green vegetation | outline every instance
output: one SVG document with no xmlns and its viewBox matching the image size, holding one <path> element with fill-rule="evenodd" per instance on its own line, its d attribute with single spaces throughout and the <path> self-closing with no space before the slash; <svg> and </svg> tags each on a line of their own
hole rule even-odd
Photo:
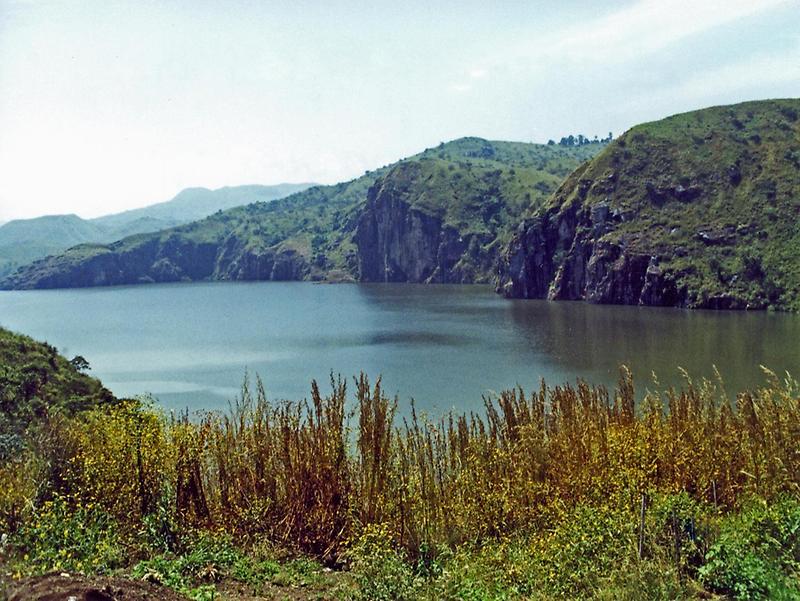
<svg viewBox="0 0 800 601">
<path fill-rule="evenodd" d="M 524 236 L 513 243 L 508 257 L 521 252 L 529 258 L 546 250 L 547 260 L 530 266 L 528 275 L 519 276 L 518 270 L 505 265 L 508 275 L 502 279 L 512 295 L 586 299 L 603 302 L 681 305 L 691 307 L 800 309 L 800 230 L 796 227 L 800 201 L 800 99 L 749 102 L 694 111 L 632 128 L 568 178 L 538 216 L 546 223 L 528 231 L 528 238 L 546 239 L 545 248 L 524 249 Z M 535 273 L 548 273 L 547 282 L 536 281 Z"/>
<path fill-rule="evenodd" d="M 475 264 L 474 280 L 488 280 L 492 273 L 495 256 L 526 208 L 539 205 L 575 167 L 601 150 L 602 144 L 568 147 L 506 142 L 491 142 L 476 138 L 464 138 L 430 149 L 395 164 L 371 171 L 356 180 L 331 186 L 318 186 L 277 201 L 255 203 L 217 213 L 205 219 L 155 233 L 132 236 L 107 245 L 82 245 L 27 266 L 2 282 L 8 288 L 64 287 L 206 279 L 307 279 L 350 280 L 358 278 L 358 250 L 353 235 L 365 207 L 369 188 L 375 184 L 408 188 L 412 208 L 438 215 L 463 234 L 482 234 L 464 260 Z"/>
<path fill-rule="evenodd" d="M 491 282 L 500 252 L 510 238 L 521 215 L 531 207 L 540 207 L 564 178 L 581 162 L 592 156 L 602 148 L 601 144 L 569 148 L 516 143 L 489 142 L 473 138 L 465 138 L 425 152 L 412 160 L 398 164 L 377 184 L 378 195 L 389 202 L 367 204 L 365 211 L 374 213 L 379 221 L 388 216 L 396 229 L 404 228 L 403 217 L 397 211 L 397 204 L 407 206 L 408 221 L 414 222 L 412 215 L 419 214 L 429 217 L 428 225 L 403 230 L 403 237 L 414 239 L 416 244 L 429 242 L 432 248 L 431 257 L 415 257 L 415 270 L 424 271 L 424 263 L 429 263 L 432 271 L 439 267 L 439 273 L 430 281 Z M 379 264 L 384 260 L 381 241 L 358 239 L 360 253 L 366 262 L 379 256 Z M 457 232 L 448 243 L 455 248 L 454 278 L 443 268 L 441 258 L 448 244 L 440 239 L 447 230 Z M 387 251 L 385 258 L 391 261 L 403 261 L 404 250 Z M 361 279 L 375 279 L 362 272 Z M 459 241 L 463 242 L 465 248 L 459 248 Z"/>
<path fill-rule="evenodd" d="M 800 309 L 800 233 L 795 226 L 800 205 L 800 164 L 793 157 L 800 145 L 800 100 L 742 103 L 731 107 L 719 107 L 682 115 L 633 128 L 623 137 L 624 152 L 656 158 L 638 173 L 620 169 L 620 178 L 630 174 L 638 184 L 624 186 L 632 192 L 620 198 L 620 208 L 637 210 L 637 235 L 632 243 L 663 254 L 682 250 L 664 264 L 664 269 L 673 271 L 700 300 L 727 295 L 736 297 L 753 307 L 771 306 L 781 309 Z M 695 199 L 666 202 L 659 211 L 658 190 L 668 187 L 679 197 L 679 185 Z M 633 233 L 632 224 L 626 223 L 615 232 L 616 239 Z M 613 163 L 616 156 L 613 152 L 607 159 Z M 671 174 L 667 177 L 656 178 L 658 173 Z"/>
<path fill-rule="evenodd" d="M 0 276 L 7 275 L 17 268 L 48 255 L 59 253 L 75 245 L 107 243 L 135 234 L 156 231 L 205 217 L 217 211 L 257 201 L 267 201 L 309 188 L 310 184 L 280 184 L 273 186 L 247 186 L 227 187 L 216 190 L 197 188 L 183 190 L 171 200 L 141 208 L 92 219 L 83 219 L 75 215 L 53 215 L 30 219 L 14 220 L 0 226 Z"/>
<path fill-rule="evenodd" d="M 76 215 L 42 216 L 35 219 L 11 221 L 0 226 L 0 276 L 8 274 L 19 267 L 42 257 L 62 251 L 71 246 L 89 241 L 104 241 L 109 239 L 104 237 L 99 227 L 87 220 L 82 219 Z"/>
<path fill-rule="evenodd" d="M 110 392 L 101 386 L 99 381 L 83 373 L 90 367 L 83 357 L 78 356 L 69 361 L 64 358 L 52 346 L 0 328 L 0 459 L 9 456 L 18 446 L 27 426 L 54 413 L 62 412 L 70 415 L 114 400 Z"/>
<path fill-rule="evenodd" d="M 28 426 L 19 452 L 0 461 L 0 569 L 6 579 L 47 572 L 124 573 L 166 585 L 193 599 L 227 598 L 233 589 L 268 598 L 283 591 L 303 591 L 301 598 L 384 599 L 686 599 L 713 593 L 741 599 L 797 598 L 800 591 L 800 392 L 796 383 L 767 372 L 764 387 L 729 400 L 719 384 L 687 381 L 683 389 L 648 394 L 636 407 L 633 378 L 623 369 L 614 392 L 583 383 L 541 388 L 530 396 L 517 389 L 487 400 L 483 415 L 449 415 L 435 422 L 416 414 L 400 423 L 395 419 L 396 403 L 361 375 L 351 396 L 344 381 L 333 379 L 327 396 L 314 383 L 308 401 L 274 403 L 266 399 L 261 384 L 245 384 L 238 402 L 226 413 L 204 413 L 191 420 L 184 416 L 167 416 L 146 402 L 130 401 L 98 405 L 73 414 L 49 412 Z"/>
</svg>

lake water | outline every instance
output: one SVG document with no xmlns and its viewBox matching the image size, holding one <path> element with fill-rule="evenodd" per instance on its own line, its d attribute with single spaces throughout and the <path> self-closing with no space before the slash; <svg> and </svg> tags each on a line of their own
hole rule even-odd
<svg viewBox="0 0 800 601">
<path fill-rule="evenodd" d="M 693 376 L 710 376 L 715 363 L 731 392 L 765 382 L 759 364 L 800 376 L 800 315 L 724 312 L 592 305 L 580 302 L 508 301 L 482 286 L 364 285 L 327 285 L 262 282 L 258 283 L 205 283 L 47 291 L 0 292 L 0 325 L 52 343 L 67 356 L 82 355 L 91 363 L 92 373 L 119 396 L 153 393 L 166 408 L 225 408 L 238 391 L 246 370 L 261 376 L 271 398 L 299 398 L 307 396 L 311 379 L 326 383 L 332 371 L 350 377 L 363 370 L 373 378 L 382 373 L 386 389 L 404 401 L 414 396 L 420 408 L 436 415 L 448 409 L 470 410 L 482 407 L 481 395 L 519 384 L 530 390 L 544 376 L 551 385 L 581 377 L 597 383 L 614 384 L 619 363 L 629 364 L 641 385 L 651 385 L 650 373 L 655 371 L 663 385 L 681 382 L 678 366 L 686 367 Z"/>
</svg>

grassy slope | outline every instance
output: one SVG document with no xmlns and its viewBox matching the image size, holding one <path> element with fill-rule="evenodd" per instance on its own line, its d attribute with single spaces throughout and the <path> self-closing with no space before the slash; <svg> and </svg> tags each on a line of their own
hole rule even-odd
<svg viewBox="0 0 800 601">
<path fill-rule="evenodd" d="M 518 215 L 531 206 L 539 206 L 558 185 L 577 165 L 595 155 L 602 148 L 597 145 L 570 148 L 505 142 L 488 142 L 474 138 L 464 138 L 435 149 L 430 149 L 413 158 L 418 170 L 412 172 L 416 187 L 411 197 L 414 208 L 444 217 L 444 223 L 455 226 L 462 231 L 488 232 L 491 225 L 487 216 L 499 218 L 499 225 L 509 225 L 503 219 L 506 214 Z"/>
<path fill-rule="evenodd" d="M 63 409 L 70 413 L 113 400 L 111 393 L 97 380 L 81 372 L 47 343 L 38 342 L 28 337 L 0 328 L 0 457 L 3 453 L 3 436 L 13 435 L 24 430 L 34 417 L 40 418 L 54 408 Z"/>
<path fill-rule="evenodd" d="M 355 276 L 357 267 L 352 236 L 369 188 L 380 177 L 403 177 L 402 166 L 411 163 L 419 166 L 415 183 L 415 204 L 428 210 L 445 212 L 447 221 L 469 227 L 483 227 L 478 223 L 488 211 L 498 216 L 491 226 L 495 231 L 510 227 L 524 208 L 543 201 L 569 172 L 600 149 L 599 144 L 570 148 L 506 142 L 489 142 L 476 138 L 464 138 L 430 149 L 395 164 L 372 171 L 355 180 L 330 186 L 318 186 L 277 201 L 256 203 L 215 214 L 202 220 L 152 234 L 137 235 L 106 245 L 82 245 L 29 266 L 4 283 L 14 287 L 34 287 L 41 278 L 106 253 L 127 253 L 145 244 L 197 245 L 204 243 L 219 245 L 229 236 L 236 236 L 246 250 L 257 252 L 274 247 L 288 247 L 297 250 L 314 265 L 312 278 Z"/>
<path fill-rule="evenodd" d="M 551 201 L 552 205 L 568 206 L 580 196 L 580 181 L 594 181 L 584 202 L 591 204 L 606 203 L 628 217 L 605 236 L 612 242 L 623 241 L 632 252 L 660 256 L 662 269 L 674 273 L 677 282 L 686 286 L 697 305 L 707 298 L 731 295 L 755 307 L 772 306 L 781 309 L 800 309 L 800 231 L 797 227 L 800 203 L 800 99 L 751 102 L 696 111 L 633 127 L 584 167 L 572 174 Z M 610 186 L 607 178 L 613 173 L 615 180 Z"/>
</svg>

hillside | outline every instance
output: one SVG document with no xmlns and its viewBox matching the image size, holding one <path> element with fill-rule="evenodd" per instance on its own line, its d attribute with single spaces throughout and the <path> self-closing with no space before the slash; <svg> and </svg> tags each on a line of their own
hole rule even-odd
<svg viewBox="0 0 800 601">
<path fill-rule="evenodd" d="M 253 202 L 274 200 L 308 188 L 312 184 L 280 184 L 272 186 L 248 185 L 211 190 L 204 188 L 191 188 L 182 191 L 171 200 L 141 208 L 92 219 L 83 219 L 75 215 L 53 215 L 30 219 L 14 220 L 0 226 L 0 276 L 9 273 L 20 266 L 83 243 L 108 243 L 130 235 L 157 231 L 199 219 L 218 211 Z"/>
<path fill-rule="evenodd" d="M 56 349 L 49 344 L 38 342 L 28 337 L 0 328 L 0 460 L 13 451 L 22 433 L 31 424 L 34 417 L 41 418 L 55 408 L 71 413 L 114 400 L 112 394 L 97 380 L 82 372 L 87 366 L 79 356 L 69 361 L 58 353 Z"/>
<path fill-rule="evenodd" d="M 587 300 L 591 302 L 708 308 L 753 308 L 800 309 L 800 129 L 800 99 L 749 102 L 691 112 L 636 126 L 609 145 L 602 153 L 570 175 L 544 207 L 529 214 L 505 250 L 499 269 L 498 290 L 508 297 Z"/>
<path fill-rule="evenodd" d="M 228 186 L 213 190 L 197 187 L 184 189 L 171 200 L 141 208 L 101 217 L 91 220 L 97 224 L 109 227 L 118 227 L 144 219 L 153 219 L 163 221 L 167 227 L 203 218 L 219 210 L 223 210 L 259 201 L 267 201 L 285 197 L 297 192 L 307 189 L 314 185 L 309 183 L 291 184 L 284 183 L 269 186 L 255 185 Z"/>
<path fill-rule="evenodd" d="M 464 137 L 341 184 L 315 187 L 271 203 L 259 202 L 225 211 L 195 222 L 150 234 L 140 234 L 109 244 L 81 245 L 29 265 L 2 281 L 5 288 L 52 288 L 192 280 L 297 280 L 490 281 L 499 250 L 526 208 L 539 205 L 573 169 L 600 150 L 601 144 L 570 147 L 491 141 Z M 412 248 L 391 241 L 398 239 L 420 241 Z M 398 266 L 389 273 L 386 266 Z M 411 239 L 401 232 L 412 232 Z"/>
<path fill-rule="evenodd" d="M 17 267 L 47 255 L 59 252 L 69 247 L 89 241 L 105 240 L 105 230 L 92 222 L 73 215 L 52 215 L 33 219 L 13 220 L 0 227 L 0 274 L 8 273 Z"/>
</svg>

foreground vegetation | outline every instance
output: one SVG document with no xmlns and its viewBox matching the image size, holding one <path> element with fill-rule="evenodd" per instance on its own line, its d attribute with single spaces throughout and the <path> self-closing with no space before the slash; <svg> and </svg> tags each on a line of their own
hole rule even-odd
<svg viewBox="0 0 800 601">
<path fill-rule="evenodd" d="M 683 389 L 649 394 L 636 404 L 632 376 L 624 369 L 615 392 L 584 384 L 542 387 L 530 396 L 517 389 L 487 401 L 482 415 L 452 415 L 435 422 L 412 411 L 407 419 L 396 418 L 396 403 L 361 375 L 350 395 L 345 381 L 333 380 L 326 395 L 313 383 L 309 401 L 275 403 L 266 399 L 260 382 L 245 384 L 240 398 L 225 414 L 166 415 L 147 401 L 112 401 L 95 396 L 89 407 L 45 402 L 22 433 L 19 448 L 0 462 L 0 570 L 11 587 L 17 578 L 50 572 L 127 575 L 163 584 L 193 599 L 223 598 L 232 586 L 267 599 L 290 591 L 293 598 L 421 599 L 673 599 L 715 594 L 744 599 L 800 597 L 800 396 L 796 382 L 767 373 L 765 387 L 729 401 L 720 384 L 687 382 Z"/>
</svg>

